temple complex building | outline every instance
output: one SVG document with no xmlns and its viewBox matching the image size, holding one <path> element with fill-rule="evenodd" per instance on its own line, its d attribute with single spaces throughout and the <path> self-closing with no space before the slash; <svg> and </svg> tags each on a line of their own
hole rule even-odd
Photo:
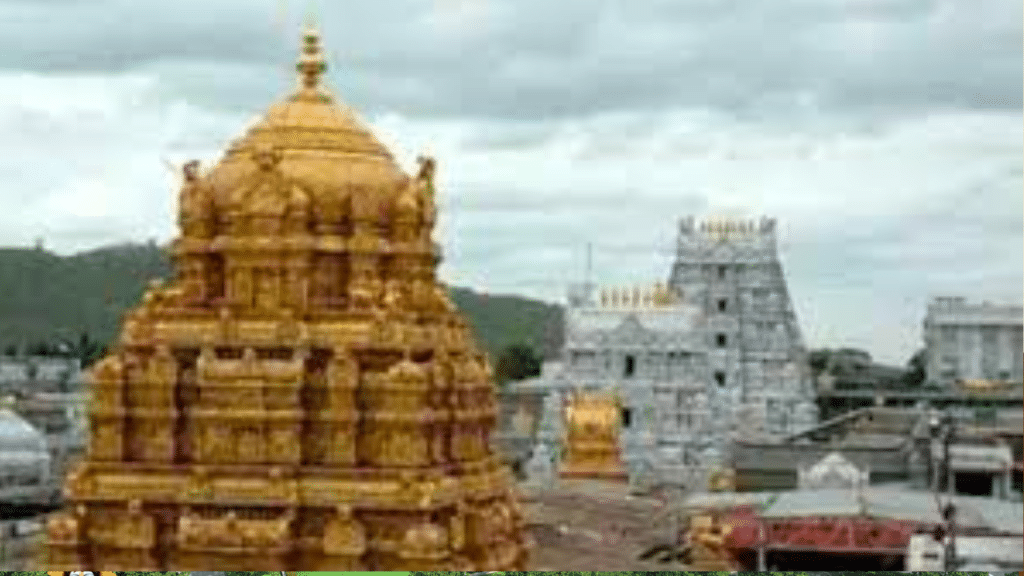
<svg viewBox="0 0 1024 576">
<path fill-rule="evenodd" d="M 37 481 L 26 482 L 18 491 L 33 496 L 22 500 L 26 505 L 50 507 L 60 500 L 60 483 L 70 466 L 80 459 L 85 449 L 84 433 L 86 428 L 82 387 L 82 372 L 79 358 L 17 354 L 0 356 L 0 404 L 11 410 L 45 436 L 49 453 L 50 473 Z M 0 452 L 8 448 L 0 437 Z M 0 495 L 0 504 L 9 501 Z"/>
<path fill-rule="evenodd" d="M 78 358 L 53 356 L 13 355 L 0 355 L 0 395 L 31 396 L 38 393 L 61 393 L 76 392 L 81 388 L 82 380 L 81 362 Z"/>
<path fill-rule="evenodd" d="M 926 378 L 928 382 L 948 389 L 958 382 L 981 381 L 1020 384 L 1024 379 L 1024 339 L 1024 309 L 1019 305 L 999 305 L 988 303 L 973 304 L 960 297 L 935 298 L 929 305 L 924 323 L 924 335 L 926 355 Z"/>
<path fill-rule="evenodd" d="M 522 520 L 507 470 L 489 448 L 496 410 L 491 368 L 435 274 L 441 253 L 431 237 L 435 221 L 434 161 L 421 158 L 419 172 L 408 176 L 371 132 L 321 84 L 325 67 L 316 33 L 308 32 L 298 66 L 299 88 L 274 106 L 207 171 L 193 161 L 185 165 L 179 200 L 179 235 L 172 246 L 176 275 L 169 283 L 154 282 L 126 317 L 119 340 L 90 373 L 89 441 L 86 459 L 65 478 L 66 511 L 49 519 L 44 566 L 58 570 L 367 570 L 525 570 Z"/>
<path fill-rule="evenodd" d="M 800 330 L 779 257 L 775 219 L 766 218 L 759 221 L 727 220 L 709 220 L 698 224 L 692 216 L 680 221 L 676 258 L 671 271 L 669 284 L 699 309 L 706 322 L 703 335 L 712 380 L 721 397 L 737 408 L 732 432 L 742 437 L 760 434 L 775 435 L 791 434 L 812 426 L 817 421 L 813 387 Z"/>
<path fill-rule="evenodd" d="M 668 284 L 651 289 L 634 287 L 599 290 L 587 285 L 571 288 L 565 315 L 565 345 L 559 361 L 546 363 L 539 378 L 518 383 L 513 389 L 522 395 L 546 392 L 536 448 L 527 466 L 527 476 L 553 478 L 566 448 L 564 406 L 576 392 L 612 392 L 621 399 L 621 450 L 632 483 L 638 486 L 664 484 L 704 487 L 710 474 L 724 463 L 736 439 L 780 437 L 807 429 L 817 423 L 815 399 L 799 328 L 778 257 L 774 221 L 750 222 L 711 221 L 696 227 L 692 218 L 682 221 L 677 253 Z"/>
<path fill-rule="evenodd" d="M 14 513 L 17 507 L 37 505 L 51 499 L 53 486 L 50 480 L 52 472 L 52 461 L 45 435 L 17 414 L 4 400 L 0 400 L 0 521 Z"/>
<path fill-rule="evenodd" d="M 515 385 L 521 393 L 538 390 L 546 392 L 537 446 L 527 474 L 534 477 L 553 476 L 556 471 L 548 462 L 564 462 L 570 437 L 565 411 L 578 394 L 615 394 L 620 406 L 620 450 L 631 482 L 638 485 L 661 482 L 703 482 L 710 466 L 714 466 L 722 450 L 725 430 L 717 427 L 723 415 L 717 413 L 711 397 L 717 393 L 709 379 L 700 311 L 665 286 L 607 288 L 599 290 L 588 287 L 573 288 L 565 314 L 565 341 L 561 362 L 546 363 L 540 377 Z"/>
</svg>

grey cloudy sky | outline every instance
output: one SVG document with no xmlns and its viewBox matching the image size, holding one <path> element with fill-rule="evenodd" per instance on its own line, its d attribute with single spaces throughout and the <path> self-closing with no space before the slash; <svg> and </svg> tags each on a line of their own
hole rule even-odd
<svg viewBox="0 0 1024 576">
<path fill-rule="evenodd" d="M 811 346 L 859 345 L 884 361 L 902 363 L 919 345 L 923 306 L 932 294 L 960 294 L 979 299 L 1020 302 L 1024 272 L 1022 177 L 1022 4 L 1017 0 L 399 0 L 360 3 L 269 0 L 94 1 L 86 0 L 0 0 L 0 244 L 25 245 L 42 236 L 49 247 L 65 254 L 116 241 L 171 238 L 175 180 L 163 163 L 197 156 L 209 161 L 275 99 L 290 90 L 300 23 L 315 13 L 331 60 L 330 81 L 341 98 L 360 111 L 405 163 L 425 149 L 439 157 L 443 216 L 438 235 L 447 253 L 441 276 L 455 284 L 555 301 L 583 274 L 585 243 L 594 243 L 594 279 L 609 284 L 654 282 L 667 276 L 676 220 L 688 214 L 771 215 L 781 220 L 782 255 L 806 339 Z"/>
</svg>

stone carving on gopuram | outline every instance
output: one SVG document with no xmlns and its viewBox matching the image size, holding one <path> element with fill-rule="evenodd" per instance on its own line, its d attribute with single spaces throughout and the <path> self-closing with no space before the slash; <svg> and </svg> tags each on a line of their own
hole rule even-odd
<svg viewBox="0 0 1024 576">
<path fill-rule="evenodd" d="M 566 432 L 560 474 L 562 478 L 584 478 L 618 480 L 625 481 L 629 476 L 621 458 L 620 434 L 621 403 L 615 394 L 595 392 L 575 392 L 568 400 L 565 410 Z"/>
<path fill-rule="evenodd" d="M 88 457 L 65 480 L 66 510 L 50 520 L 44 564 L 50 569 L 159 570 L 524 570 L 526 562 L 522 522 L 509 473 L 489 449 L 496 407 L 490 367 L 434 273 L 441 256 L 431 236 L 435 220 L 434 161 L 421 158 L 418 174 L 408 177 L 381 143 L 320 85 L 325 66 L 315 31 L 305 34 L 298 89 L 235 142 L 211 171 L 190 162 L 185 168 L 180 198 L 180 234 L 172 246 L 177 274 L 171 283 L 151 285 L 138 306 L 127 314 L 118 344 L 91 372 L 91 430 Z"/>
</svg>

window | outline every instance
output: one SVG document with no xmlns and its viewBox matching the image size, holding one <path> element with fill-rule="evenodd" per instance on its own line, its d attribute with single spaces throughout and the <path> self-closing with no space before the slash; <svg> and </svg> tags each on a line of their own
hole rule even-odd
<svg viewBox="0 0 1024 576">
<path fill-rule="evenodd" d="M 714 372 L 714 377 L 716 384 L 720 387 L 724 387 L 726 383 L 726 377 L 725 372 L 721 371 Z"/>
<path fill-rule="evenodd" d="M 621 417 L 622 427 L 626 428 L 630 427 L 631 423 L 631 409 L 627 408 L 623 408 L 621 412 Z"/>
<path fill-rule="evenodd" d="M 716 344 L 718 348 L 723 348 L 727 346 L 727 336 L 724 334 L 716 334 Z"/>
<path fill-rule="evenodd" d="M 721 265 L 717 267 L 718 273 L 718 278 L 721 279 L 725 279 L 726 277 L 727 271 L 727 267 L 723 265 Z"/>
<path fill-rule="evenodd" d="M 217 347 L 215 350 L 215 355 L 217 359 L 232 360 L 242 359 L 244 353 L 243 349 L 239 348 L 225 347 Z"/>
<path fill-rule="evenodd" d="M 263 360 L 276 360 L 285 361 L 293 359 L 293 353 L 292 349 L 284 347 L 280 347 L 276 348 L 261 348 L 256 350 L 256 358 Z"/>
<path fill-rule="evenodd" d="M 633 376 L 635 371 L 635 357 L 631 355 L 627 355 L 625 358 L 624 372 L 624 376 L 628 378 Z"/>
<path fill-rule="evenodd" d="M 728 305 L 728 301 L 725 299 L 719 299 L 717 302 L 718 311 L 721 312 L 726 312 L 727 310 Z"/>
</svg>

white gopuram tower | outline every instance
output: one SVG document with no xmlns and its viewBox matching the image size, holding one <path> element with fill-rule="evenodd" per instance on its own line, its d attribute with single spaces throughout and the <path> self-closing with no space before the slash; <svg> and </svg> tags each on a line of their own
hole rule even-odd
<svg viewBox="0 0 1024 576">
<path fill-rule="evenodd" d="M 696 223 L 692 216 L 680 221 L 676 258 L 669 277 L 670 286 L 701 309 L 705 320 L 705 342 L 708 353 L 708 370 L 718 401 L 732 406 L 732 434 L 739 437 L 778 436 L 797 432 L 816 424 L 817 413 L 805 349 L 779 257 L 775 219 L 764 218 L 759 221 L 719 219 Z"/>
</svg>

